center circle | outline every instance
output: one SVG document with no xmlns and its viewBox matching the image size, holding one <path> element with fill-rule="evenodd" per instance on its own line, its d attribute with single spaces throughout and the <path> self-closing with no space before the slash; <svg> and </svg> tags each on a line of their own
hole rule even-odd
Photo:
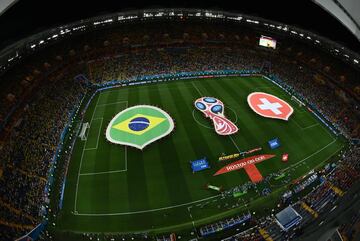
<svg viewBox="0 0 360 241">
<path fill-rule="evenodd" d="M 150 122 L 147 118 L 143 117 L 138 117 L 131 120 L 128 125 L 129 129 L 131 129 L 133 131 L 142 131 L 149 127 Z"/>
</svg>

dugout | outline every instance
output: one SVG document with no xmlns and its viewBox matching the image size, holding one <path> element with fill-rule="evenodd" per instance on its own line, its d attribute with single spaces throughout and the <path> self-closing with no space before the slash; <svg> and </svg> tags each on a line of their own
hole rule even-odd
<svg viewBox="0 0 360 241">
<path fill-rule="evenodd" d="M 287 231 L 298 224 L 299 224 L 302 219 L 301 215 L 298 214 L 295 209 L 294 209 L 290 206 L 287 207 L 275 215 L 275 219 L 278 224 L 282 230 Z"/>
</svg>

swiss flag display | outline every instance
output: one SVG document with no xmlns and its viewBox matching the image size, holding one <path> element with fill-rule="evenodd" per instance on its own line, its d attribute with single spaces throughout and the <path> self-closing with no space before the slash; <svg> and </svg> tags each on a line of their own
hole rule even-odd
<svg viewBox="0 0 360 241">
<path fill-rule="evenodd" d="M 282 156 L 282 160 L 283 162 L 287 162 L 288 160 L 288 156 L 290 156 L 286 153 L 285 152 Z"/>
<path fill-rule="evenodd" d="M 277 119 L 288 120 L 290 116 L 293 112 L 293 109 L 288 103 L 281 99 L 273 95 L 262 92 L 254 92 L 250 94 L 249 94 L 247 98 L 248 103 L 251 109 L 259 115 L 264 117 Z"/>
</svg>

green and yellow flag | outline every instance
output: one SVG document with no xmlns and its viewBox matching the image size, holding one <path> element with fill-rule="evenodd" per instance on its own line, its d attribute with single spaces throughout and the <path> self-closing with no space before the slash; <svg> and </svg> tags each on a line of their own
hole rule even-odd
<svg viewBox="0 0 360 241">
<path fill-rule="evenodd" d="M 142 149 L 149 144 L 169 134 L 174 128 L 174 123 L 171 117 L 164 111 L 157 107 L 146 105 L 138 105 L 126 109 L 117 114 L 110 122 L 106 131 L 106 138 L 113 143 L 131 146 Z"/>
</svg>

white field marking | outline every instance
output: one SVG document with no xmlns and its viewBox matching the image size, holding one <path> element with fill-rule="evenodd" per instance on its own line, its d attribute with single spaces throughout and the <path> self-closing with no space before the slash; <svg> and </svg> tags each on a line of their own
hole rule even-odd
<svg viewBox="0 0 360 241">
<path fill-rule="evenodd" d="M 233 140 L 232 136 L 229 136 L 230 140 L 231 140 L 238 151 L 240 154 L 241 151 L 234 140 Z"/>
<path fill-rule="evenodd" d="M 306 160 L 320 152 L 332 144 L 337 140 L 335 138 L 333 141 L 329 143 L 325 146 L 317 151 L 313 153 L 307 157 L 298 162 L 293 164 L 288 167 L 281 170 L 281 171 L 285 171 L 300 164 L 301 163 L 305 162 Z M 337 149 L 338 150 L 330 155 L 331 156 L 343 147 L 341 145 L 341 148 Z"/>
<path fill-rule="evenodd" d="M 97 150 L 97 148 L 86 148 L 83 150 L 88 151 Z"/>
<path fill-rule="evenodd" d="M 123 169 L 108 171 L 98 172 L 84 173 L 78 174 L 81 176 L 99 175 L 104 174 L 108 174 L 117 173 L 126 172 L 127 170 L 127 148 L 125 145 L 124 149 L 125 147 L 125 155 L 124 153 L 125 161 L 125 169 Z"/>
<path fill-rule="evenodd" d="M 193 86 L 199 94 L 202 98 L 204 96 L 199 89 L 195 84 L 193 81 L 191 82 Z"/>
<path fill-rule="evenodd" d="M 323 126 L 324 125 L 320 123 L 316 123 L 309 126 L 303 127 L 298 124 L 295 120 L 296 119 L 292 119 L 297 126 L 302 130 L 307 130 L 305 129 L 311 128 L 317 126 L 319 126 L 324 129 L 325 132 L 334 140 L 336 139 L 330 132 L 328 129 Z"/>
<path fill-rule="evenodd" d="M 127 171 L 127 146 L 124 146 L 125 150 L 125 155 L 124 153 L 125 161 L 125 169 L 122 169 L 110 171 L 97 172 L 87 173 L 82 173 L 78 175 L 82 176 L 93 175 L 108 174 L 115 173 L 119 173 Z M 91 148 L 85 149 L 85 151 L 92 150 L 96 150 L 98 146 L 97 144 L 96 148 Z M 123 101 L 123 103 L 126 103 L 126 109 L 128 106 L 128 101 Z M 100 134 L 101 129 L 101 125 L 99 131 Z M 99 134 L 98 136 L 98 142 L 99 140 Z M 100 118 L 98 119 L 102 119 L 104 118 Z"/>
<path fill-rule="evenodd" d="M 323 124 L 320 123 L 319 125 L 324 129 L 327 134 L 328 132 L 328 134 L 332 139 L 336 139 L 331 133 L 329 130 L 330 129 L 325 128 Z"/>
<path fill-rule="evenodd" d="M 101 131 L 103 122 L 103 118 L 101 118 L 101 121 L 100 126 L 98 132 L 97 140 L 96 145 L 96 150 L 98 147 L 98 145 Z"/>
<path fill-rule="evenodd" d="M 298 124 L 296 120 L 295 122 L 295 118 L 292 118 L 293 122 L 299 127 L 297 128 L 303 129 L 303 127 L 299 124 Z"/>
<path fill-rule="evenodd" d="M 311 128 L 319 125 L 319 123 L 315 123 L 315 124 L 302 128 L 303 130 Z"/>
<path fill-rule="evenodd" d="M 302 130 L 304 130 L 317 126 L 321 124 L 317 123 L 304 127 L 303 127 L 298 123 L 297 122 L 294 117 L 293 119 L 292 119 L 295 124 Z M 332 139 L 334 139 L 333 137 Z"/>
<path fill-rule="evenodd" d="M 96 150 L 98 149 L 98 145 L 100 136 L 100 134 L 102 127 L 103 122 L 103 118 L 95 118 L 97 119 L 93 119 L 93 121 L 96 120 L 100 119 L 101 120 L 99 130 L 98 128 L 98 133 L 97 138 L 96 145 L 95 147 L 87 148 L 83 149 L 86 151 L 91 150 Z"/>
<path fill-rule="evenodd" d="M 80 163 L 77 176 L 77 180 L 75 193 L 74 208 L 74 212 L 77 212 L 77 198 L 78 190 L 80 175 L 82 164 L 84 154 L 86 145 L 87 143 L 88 138 L 86 138 L 82 152 L 81 159 L 80 158 Z M 93 112 L 90 122 L 90 127 L 88 128 L 91 128 L 91 126 L 94 116 L 97 104 L 98 104 L 101 94 L 101 92 L 100 92 L 94 109 Z"/>
<path fill-rule="evenodd" d="M 101 172 L 85 173 L 81 173 L 80 176 L 88 176 L 93 175 L 108 174 L 117 173 L 124 172 L 127 170 L 125 169 L 121 170 L 107 171 Z"/>
<path fill-rule="evenodd" d="M 219 197 L 222 194 L 219 194 L 217 195 L 199 200 L 194 201 L 177 205 L 170 206 L 161 208 L 153 209 L 138 211 L 129 212 L 115 213 L 97 213 L 93 214 L 89 213 L 74 213 L 74 215 L 79 216 L 121 216 L 126 215 L 137 214 L 153 212 L 159 211 L 176 208 L 178 207 L 187 206 L 196 203 L 212 199 Z"/>
<path fill-rule="evenodd" d="M 114 102 L 110 103 L 102 104 L 97 105 L 95 108 L 100 107 L 111 105 L 113 105 L 122 103 L 126 103 L 129 101 L 117 101 L 119 102 Z"/>
</svg>

